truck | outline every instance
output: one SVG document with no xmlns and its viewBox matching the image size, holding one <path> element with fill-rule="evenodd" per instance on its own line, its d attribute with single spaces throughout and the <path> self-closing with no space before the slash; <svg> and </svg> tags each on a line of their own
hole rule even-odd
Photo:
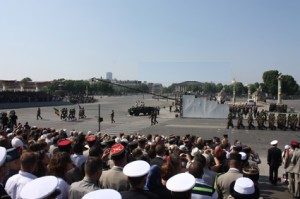
<svg viewBox="0 0 300 199">
<path fill-rule="evenodd" d="M 152 112 L 157 111 L 158 115 L 159 113 L 159 108 L 157 107 L 150 107 L 144 106 L 140 106 L 138 107 L 132 107 L 128 109 L 128 113 L 131 115 L 138 116 L 141 114 L 146 115 L 151 115 Z"/>
</svg>

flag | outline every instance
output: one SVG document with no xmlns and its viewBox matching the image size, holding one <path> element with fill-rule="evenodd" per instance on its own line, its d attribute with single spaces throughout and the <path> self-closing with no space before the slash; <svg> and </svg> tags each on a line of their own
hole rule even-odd
<svg viewBox="0 0 300 199">
<path fill-rule="evenodd" d="M 56 108 L 53 108 L 56 115 L 59 116 L 60 115 L 60 111 Z"/>
</svg>

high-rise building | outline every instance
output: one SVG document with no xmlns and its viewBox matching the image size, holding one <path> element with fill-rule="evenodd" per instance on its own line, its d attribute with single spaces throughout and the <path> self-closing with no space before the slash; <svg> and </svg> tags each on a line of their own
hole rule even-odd
<svg viewBox="0 0 300 199">
<path fill-rule="evenodd" d="M 112 72 L 107 72 L 106 75 L 106 79 L 112 81 Z"/>
</svg>

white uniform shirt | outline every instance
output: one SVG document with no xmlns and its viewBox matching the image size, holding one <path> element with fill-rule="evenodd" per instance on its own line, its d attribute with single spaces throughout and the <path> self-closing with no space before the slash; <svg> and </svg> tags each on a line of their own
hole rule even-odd
<svg viewBox="0 0 300 199">
<path fill-rule="evenodd" d="M 9 196 L 13 199 L 21 199 L 20 194 L 21 191 L 25 184 L 37 178 L 36 176 L 30 173 L 22 171 L 19 171 L 19 173 L 14 175 L 7 180 L 5 187 L 5 189 Z"/>
</svg>

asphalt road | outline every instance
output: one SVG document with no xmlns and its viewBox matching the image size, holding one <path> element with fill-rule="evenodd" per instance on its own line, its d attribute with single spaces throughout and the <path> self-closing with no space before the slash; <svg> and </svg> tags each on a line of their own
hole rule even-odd
<svg viewBox="0 0 300 199">
<path fill-rule="evenodd" d="M 98 103 L 90 104 L 79 104 L 85 107 L 87 118 L 74 121 L 61 121 L 59 117 L 54 114 L 53 107 L 41 107 L 41 114 L 44 120 L 36 120 L 36 114 L 37 108 L 33 108 L 15 109 L 21 123 L 29 122 L 29 125 L 41 127 L 53 127 L 57 129 L 65 129 L 69 130 L 74 129 L 85 132 L 89 131 L 98 132 L 99 128 L 97 121 L 99 111 L 98 107 L 100 103 L 100 114 L 104 119 L 100 127 L 100 131 L 113 134 L 117 134 L 121 132 L 129 134 L 138 132 L 142 134 L 156 134 L 165 135 L 174 134 L 182 136 L 189 134 L 200 136 L 204 139 L 210 139 L 214 136 L 222 137 L 224 133 L 228 133 L 230 140 L 239 140 L 243 143 L 248 145 L 259 153 L 262 162 L 259 166 L 260 170 L 260 179 L 259 186 L 261 190 L 261 195 L 265 198 L 281 199 L 291 197 L 287 190 L 287 186 L 283 184 L 279 184 L 275 187 L 268 182 L 268 166 L 266 162 L 267 151 L 270 146 L 270 142 L 276 138 L 279 142 L 278 147 L 282 149 L 294 139 L 300 141 L 300 136 L 299 131 L 282 131 L 278 130 L 274 131 L 266 130 L 240 130 L 236 129 L 226 130 L 226 119 L 197 119 L 175 118 L 175 112 L 169 112 L 169 107 L 172 103 L 171 101 L 152 99 L 151 96 L 141 96 L 100 97 Z M 131 106 L 134 106 L 137 100 L 143 100 L 146 106 L 160 106 L 161 110 L 158 119 L 159 124 L 154 126 L 150 126 L 150 120 L 148 116 L 130 116 L 127 111 Z M 283 101 L 285 103 L 299 111 L 300 107 L 299 100 Z M 113 109 L 115 112 L 115 119 L 116 123 L 111 124 L 110 119 L 110 114 Z M 283 170 L 280 166 L 279 177 L 283 175 Z M 67 106 L 68 108 L 75 107 L 78 112 L 78 105 Z M 9 110 L 0 110 L 4 112 Z M 55 107 L 59 109 L 63 107 Z"/>
</svg>

